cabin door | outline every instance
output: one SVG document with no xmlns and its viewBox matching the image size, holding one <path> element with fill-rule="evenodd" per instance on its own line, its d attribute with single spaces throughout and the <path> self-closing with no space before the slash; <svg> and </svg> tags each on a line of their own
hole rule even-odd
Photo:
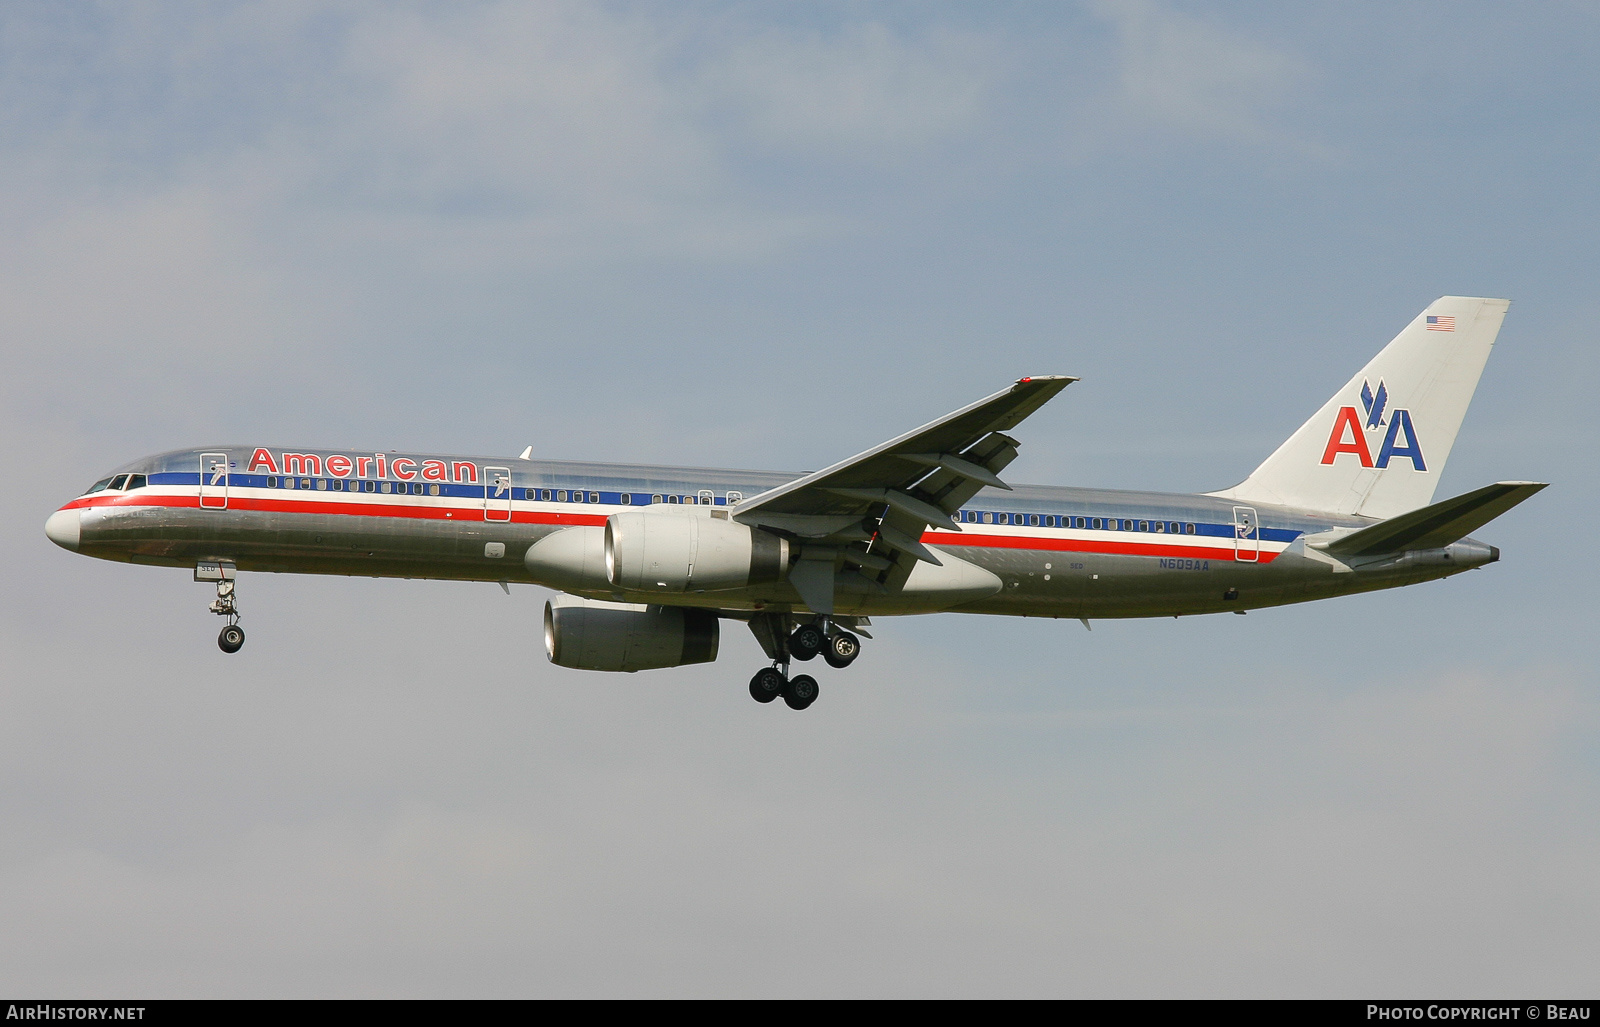
<svg viewBox="0 0 1600 1027">
<path fill-rule="evenodd" d="M 228 500 L 229 458 L 227 453 L 202 453 L 200 459 L 199 506 L 203 509 L 226 509 Z"/>
<path fill-rule="evenodd" d="M 505 467 L 484 467 L 484 517 L 486 521 L 507 522 L 511 520 L 511 471 Z"/>
<path fill-rule="evenodd" d="M 1256 512 L 1254 508 L 1239 506 L 1234 506 L 1235 548 L 1235 560 L 1246 562 L 1257 562 L 1259 558 L 1260 531 Z"/>
</svg>

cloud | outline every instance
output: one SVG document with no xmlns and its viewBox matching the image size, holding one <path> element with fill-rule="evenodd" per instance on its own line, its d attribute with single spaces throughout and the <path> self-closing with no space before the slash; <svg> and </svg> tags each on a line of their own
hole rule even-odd
<svg viewBox="0 0 1600 1027">
<path fill-rule="evenodd" d="M 865 160 L 905 157 L 970 130 L 982 112 L 999 49 L 992 41 L 968 33 L 932 32 L 921 38 L 907 38 L 878 23 L 856 23 L 827 35 L 820 32 L 770 32 L 736 42 L 706 62 L 703 77 L 713 106 L 728 106 L 740 111 L 747 130 L 761 143 L 815 160 L 820 156 Z"/>
<path fill-rule="evenodd" d="M 1151 0 L 1095 0 L 1089 7 L 1116 28 L 1119 39 L 1116 106 L 1137 117 L 1206 138 L 1259 143 L 1280 140 L 1283 134 L 1270 123 L 1271 112 L 1284 104 L 1311 73 L 1308 64 L 1293 53 L 1170 9 Z"/>
</svg>

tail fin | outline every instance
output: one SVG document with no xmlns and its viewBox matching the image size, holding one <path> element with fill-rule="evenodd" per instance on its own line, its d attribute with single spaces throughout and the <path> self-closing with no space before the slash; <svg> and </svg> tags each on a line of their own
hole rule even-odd
<svg viewBox="0 0 1600 1027">
<path fill-rule="evenodd" d="M 1429 504 L 1509 304 L 1505 299 L 1441 297 L 1417 317 L 1239 486 L 1212 494 L 1226 498 L 1386 519 Z"/>
</svg>

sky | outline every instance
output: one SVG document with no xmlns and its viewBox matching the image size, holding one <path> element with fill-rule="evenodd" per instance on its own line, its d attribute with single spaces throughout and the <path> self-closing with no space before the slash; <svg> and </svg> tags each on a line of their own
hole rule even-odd
<svg viewBox="0 0 1600 1027">
<path fill-rule="evenodd" d="M 1579 530 L 1597 505 L 1600 9 L 1589 3 L 841 3 L 21 3 L 0 8 L 0 592 L 0 991 L 43 996 L 1480 997 L 1592 995 L 1600 984 L 1600 688 L 1591 639 L 1600 599 Z M 1094 623 L 944 615 L 880 620 L 854 667 L 820 674 L 821 698 L 804 714 L 750 702 L 744 685 L 763 657 L 735 624 L 715 664 L 618 676 L 556 669 L 542 651 L 542 588 L 247 574 L 238 589 L 249 641 L 235 657 L 217 651 L 209 589 L 183 572 L 82 559 L 45 539 L 44 518 L 108 469 L 151 452 L 223 443 L 511 454 L 801 471 L 834 462 L 1034 373 L 1082 378 L 1023 425 L 1011 481 L 1189 492 L 1235 484 L 1429 302 L 1444 294 L 1514 301 L 1440 486 L 1440 498 L 1508 478 L 1553 486 L 1477 533 L 1503 560 L 1440 583 L 1236 616 Z"/>
</svg>

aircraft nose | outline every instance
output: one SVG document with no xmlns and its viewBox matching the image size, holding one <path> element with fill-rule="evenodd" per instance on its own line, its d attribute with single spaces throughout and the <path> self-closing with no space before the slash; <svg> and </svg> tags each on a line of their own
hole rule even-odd
<svg viewBox="0 0 1600 1027">
<path fill-rule="evenodd" d="M 77 509 L 63 509 L 55 512 L 46 520 L 45 533 L 52 541 L 66 549 L 75 551 L 79 548 L 81 529 L 81 511 Z"/>
</svg>

